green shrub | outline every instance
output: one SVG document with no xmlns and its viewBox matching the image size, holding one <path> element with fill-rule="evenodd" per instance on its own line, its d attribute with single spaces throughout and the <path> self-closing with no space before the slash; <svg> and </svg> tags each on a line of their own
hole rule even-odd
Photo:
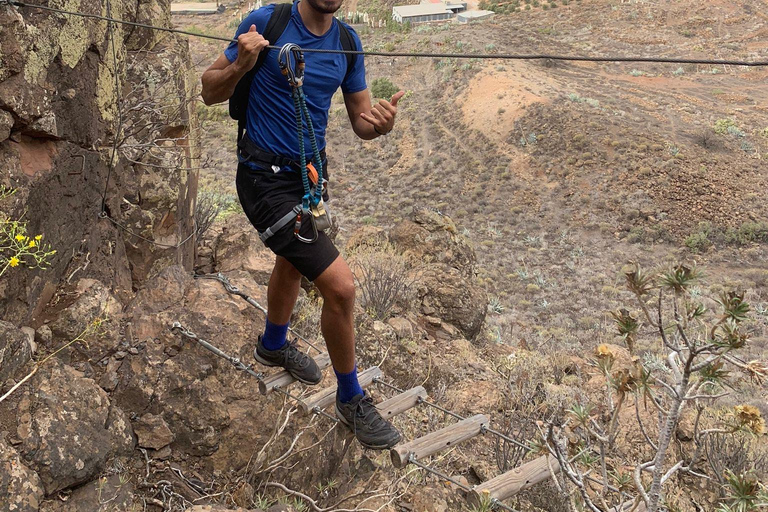
<svg viewBox="0 0 768 512">
<path fill-rule="evenodd" d="M 743 223 L 737 228 L 728 230 L 725 235 L 726 242 L 734 244 L 743 245 L 750 243 L 761 242 L 768 242 L 768 221 L 752 222 L 748 221 Z"/>
<path fill-rule="evenodd" d="M 710 224 L 705 222 L 699 224 L 698 230 L 687 237 L 684 242 L 685 246 L 694 252 L 703 252 L 709 249 L 712 245 L 709 235 L 711 234 L 712 228 Z"/>
<path fill-rule="evenodd" d="M 732 120 L 728 118 L 723 119 L 718 119 L 715 123 L 714 127 L 714 131 L 719 134 L 724 135 L 729 132 L 729 128 L 733 127 L 736 128 L 736 123 Z"/>
<path fill-rule="evenodd" d="M 373 80 L 371 84 L 371 93 L 374 98 L 384 99 L 389 100 L 393 95 L 399 91 L 399 88 L 392 83 L 388 78 L 381 77 Z"/>
</svg>

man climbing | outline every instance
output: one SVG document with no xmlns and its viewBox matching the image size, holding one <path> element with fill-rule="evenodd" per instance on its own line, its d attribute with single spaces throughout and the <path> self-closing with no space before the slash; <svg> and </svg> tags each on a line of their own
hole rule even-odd
<svg viewBox="0 0 768 512">
<path fill-rule="evenodd" d="M 301 175 L 297 125 L 289 83 L 279 69 L 277 51 L 264 50 L 266 46 L 294 43 L 305 49 L 324 49 L 337 50 L 354 45 L 353 49 L 362 50 L 361 42 L 354 31 L 333 17 L 343 0 L 301 0 L 292 6 L 272 4 L 251 12 L 237 29 L 236 39 L 202 75 L 202 97 L 207 105 L 226 101 L 232 96 L 240 79 L 256 64 L 258 70 L 248 92 L 245 134 L 239 142 L 236 188 L 244 211 L 263 239 L 266 231 L 292 212 L 305 195 Z M 353 275 L 331 240 L 321 231 L 314 243 L 301 242 L 294 233 L 294 223 L 290 222 L 264 242 L 277 256 L 268 287 L 268 313 L 264 332 L 258 339 L 254 355 L 261 364 L 283 367 L 299 381 L 312 385 L 321 382 L 321 372 L 315 362 L 286 339 L 289 321 L 298 296 L 302 275 L 314 283 L 323 297 L 321 327 L 337 379 L 336 414 L 355 434 L 362 445 L 375 449 L 391 448 L 401 439 L 398 431 L 381 417 L 357 380 L 353 310 L 355 295 Z M 325 148 L 325 134 L 332 95 L 341 87 L 352 128 L 358 137 L 369 141 L 393 129 L 397 103 L 403 92 L 372 106 L 365 79 L 363 56 L 334 53 L 308 53 L 303 87 L 318 148 Z M 311 222 L 302 222 L 299 235 L 313 239 Z M 327 179 L 324 151 L 320 151 L 321 162 L 313 162 Z M 306 151 L 312 146 L 306 125 L 303 130 Z M 282 33 L 275 36 L 275 26 L 281 23 Z M 261 35 L 267 32 L 276 40 L 268 41 Z"/>
</svg>

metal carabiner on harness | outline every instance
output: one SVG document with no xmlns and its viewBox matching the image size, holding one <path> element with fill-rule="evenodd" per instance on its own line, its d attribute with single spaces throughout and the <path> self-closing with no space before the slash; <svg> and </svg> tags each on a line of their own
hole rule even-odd
<svg viewBox="0 0 768 512">
<path fill-rule="evenodd" d="M 303 52 L 300 46 L 294 43 L 286 43 L 280 50 L 278 57 L 278 63 L 282 74 L 287 77 L 289 84 L 294 88 L 302 87 L 304 79 L 305 61 Z M 296 61 L 295 65 L 292 65 L 292 56 Z"/>
<path fill-rule="evenodd" d="M 314 217 L 311 211 L 303 209 L 298 213 L 296 217 L 296 221 L 294 227 L 294 236 L 300 241 L 304 243 L 314 243 L 319 237 L 319 235 Z M 302 217 L 305 213 L 307 217 L 308 217 L 312 227 L 313 233 L 313 238 L 306 238 L 300 235 L 301 224 L 302 222 Z"/>
</svg>

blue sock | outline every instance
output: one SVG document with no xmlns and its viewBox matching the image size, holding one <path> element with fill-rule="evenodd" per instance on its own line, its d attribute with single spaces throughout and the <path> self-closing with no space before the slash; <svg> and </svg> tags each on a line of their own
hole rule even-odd
<svg viewBox="0 0 768 512">
<path fill-rule="evenodd" d="M 262 343 L 265 349 L 270 350 L 276 350 L 282 348 L 285 344 L 289 323 L 282 325 L 273 324 L 267 319 L 264 333 L 262 337 Z"/>
<path fill-rule="evenodd" d="M 365 394 L 358 381 L 357 374 L 357 368 L 355 368 L 352 372 L 344 374 L 338 372 L 334 370 L 338 383 L 338 392 L 339 400 L 343 403 L 350 402 L 357 394 Z"/>
</svg>

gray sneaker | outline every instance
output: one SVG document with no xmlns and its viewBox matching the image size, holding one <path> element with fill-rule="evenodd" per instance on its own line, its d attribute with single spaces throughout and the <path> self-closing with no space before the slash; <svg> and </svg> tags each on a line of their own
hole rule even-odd
<svg viewBox="0 0 768 512">
<path fill-rule="evenodd" d="M 353 431 L 359 442 L 366 448 L 383 450 L 393 447 L 401 440 L 401 436 L 395 427 L 381 416 L 370 397 L 358 394 L 348 403 L 340 402 L 337 393 L 336 402 L 336 414 L 340 421 Z"/>
<path fill-rule="evenodd" d="M 314 360 L 296 347 L 296 340 L 286 342 L 284 346 L 276 350 L 268 350 L 263 347 L 261 334 L 259 335 L 257 345 L 254 351 L 254 357 L 260 363 L 267 366 L 278 366 L 283 368 L 291 374 L 294 378 L 303 383 L 311 385 L 318 384 L 322 379 L 322 375 L 321 371 Z"/>
</svg>

